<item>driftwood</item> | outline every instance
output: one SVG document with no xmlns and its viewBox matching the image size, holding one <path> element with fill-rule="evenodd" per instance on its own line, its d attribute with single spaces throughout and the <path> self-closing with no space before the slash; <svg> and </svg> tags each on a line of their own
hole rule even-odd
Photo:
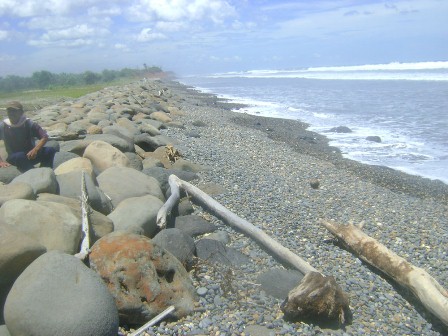
<svg viewBox="0 0 448 336">
<path fill-rule="evenodd" d="M 365 234 L 361 229 L 353 225 L 341 225 L 331 221 L 326 221 L 322 220 L 321 224 L 331 232 L 335 236 L 347 247 L 363 260 L 386 274 L 400 285 L 405 287 L 413 293 L 429 311 L 442 321 L 448 327 L 448 291 L 443 288 L 436 280 L 423 269 L 415 266 L 405 260 L 374 239 Z"/>
<path fill-rule="evenodd" d="M 343 324 L 348 322 L 351 316 L 348 297 L 335 282 L 332 276 L 324 276 L 307 262 L 279 243 L 260 229 L 230 211 L 198 188 L 172 174 L 169 178 L 169 183 L 171 190 L 171 195 L 159 211 L 157 218 L 157 225 L 162 229 L 166 227 L 168 215 L 180 199 L 180 187 L 185 191 L 199 204 L 224 222 L 253 239 L 274 257 L 285 266 L 295 268 L 305 275 L 298 287 L 290 292 L 285 302 L 282 306 L 282 310 L 289 319 L 306 320 L 316 318 L 316 322 L 325 324 L 332 323 Z M 312 281 L 319 277 L 320 281 Z"/>
<path fill-rule="evenodd" d="M 82 225 L 82 229 L 83 237 L 80 249 L 80 252 L 75 255 L 78 259 L 84 260 L 87 256 L 89 252 L 90 244 L 90 234 L 88 216 L 88 198 L 86 190 L 85 179 L 85 173 L 86 172 L 82 171 L 81 184 L 81 203 Z"/>
</svg>

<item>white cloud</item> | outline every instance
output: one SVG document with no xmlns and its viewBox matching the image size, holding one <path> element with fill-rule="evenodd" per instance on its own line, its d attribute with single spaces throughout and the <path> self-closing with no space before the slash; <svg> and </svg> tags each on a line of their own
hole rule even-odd
<svg viewBox="0 0 448 336">
<path fill-rule="evenodd" d="M 188 25 L 186 23 L 182 22 L 174 22 L 160 21 L 155 24 L 155 28 L 158 30 L 168 32 L 176 32 L 181 31 L 187 29 Z"/>
<path fill-rule="evenodd" d="M 153 33 L 151 28 L 146 28 L 142 29 L 138 36 L 136 38 L 137 41 L 142 42 L 147 42 L 160 39 L 164 39 L 167 37 L 163 34 L 159 33 Z"/>
<path fill-rule="evenodd" d="M 8 38 L 9 34 L 8 32 L 4 30 L 0 30 L 0 41 L 2 40 L 6 40 Z"/>
<path fill-rule="evenodd" d="M 236 12 L 234 8 L 225 1 L 219 0 L 140 0 L 129 8 L 129 13 L 135 21 L 141 21 L 153 20 L 170 21 L 196 21 L 206 18 L 211 20 L 216 23 L 222 22 L 225 18 L 234 16 Z"/>
</svg>

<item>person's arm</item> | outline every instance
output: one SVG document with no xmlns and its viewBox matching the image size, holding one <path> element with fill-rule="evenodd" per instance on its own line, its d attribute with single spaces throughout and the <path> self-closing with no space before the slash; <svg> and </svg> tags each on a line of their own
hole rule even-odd
<svg viewBox="0 0 448 336">
<path fill-rule="evenodd" d="M 39 140 L 33 149 L 30 150 L 27 154 L 27 158 L 30 160 L 35 159 L 40 149 L 47 143 L 48 139 L 48 135 L 47 133 L 41 126 L 34 122 L 32 126 L 33 131 L 32 131 L 39 139 Z"/>
<path fill-rule="evenodd" d="M 8 162 L 3 160 L 1 156 L 0 157 L 0 168 L 10 167 L 9 166 L 11 165 Z M 0 140 L 3 140 L 3 123 L 0 123 Z"/>
<path fill-rule="evenodd" d="M 40 139 L 34 148 L 27 153 L 27 158 L 30 160 L 35 159 L 40 149 L 46 144 L 48 140 L 48 136 L 47 136 Z"/>
</svg>

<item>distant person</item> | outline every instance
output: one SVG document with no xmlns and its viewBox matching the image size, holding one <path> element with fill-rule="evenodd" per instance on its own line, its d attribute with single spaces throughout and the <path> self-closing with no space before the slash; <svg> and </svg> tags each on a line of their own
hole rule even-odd
<svg viewBox="0 0 448 336">
<path fill-rule="evenodd" d="M 0 156 L 0 169 L 14 164 L 22 173 L 31 169 L 39 162 L 41 167 L 52 167 L 54 157 L 56 150 L 50 147 L 44 147 L 48 140 L 48 134 L 42 127 L 35 122 L 25 116 L 22 104 L 17 101 L 12 101 L 8 103 L 6 108 L 8 117 L 0 123 L 0 140 L 4 140 L 5 147 L 8 154 L 6 162 Z M 36 138 L 40 140 L 35 144 Z"/>
</svg>

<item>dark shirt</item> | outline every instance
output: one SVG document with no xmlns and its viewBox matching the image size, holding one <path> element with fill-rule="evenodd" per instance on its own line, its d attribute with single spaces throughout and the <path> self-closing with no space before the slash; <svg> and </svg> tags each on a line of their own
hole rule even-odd
<svg viewBox="0 0 448 336">
<path fill-rule="evenodd" d="M 13 127 L 9 126 L 4 122 L 0 122 L 0 140 L 4 140 L 6 150 L 9 155 L 13 153 L 20 152 L 28 152 L 35 147 L 34 137 L 35 138 L 41 139 L 48 136 L 45 130 L 39 125 L 35 122 L 29 119 L 20 127 Z"/>
</svg>

